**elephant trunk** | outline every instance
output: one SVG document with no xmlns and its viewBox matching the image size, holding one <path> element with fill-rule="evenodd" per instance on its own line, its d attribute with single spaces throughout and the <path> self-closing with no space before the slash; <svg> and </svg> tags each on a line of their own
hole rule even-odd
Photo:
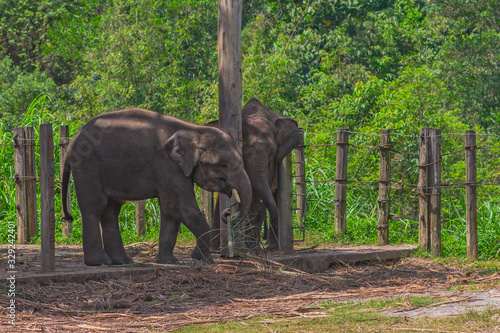
<svg viewBox="0 0 500 333">
<path fill-rule="evenodd" d="M 264 158 L 262 161 L 254 161 L 248 164 L 254 166 L 249 170 L 247 170 L 248 176 L 253 189 L 263 202 L 269 212 L 269 216 L 272 221 L 278 218 L 278 211 L 277 204 L 274 199 L 269 183 L 268 170 L 267 162 Z"/>
<path fill-rule="evenodd" d="M 235 217 L 238 218 L 243 218 L 248 216 L 249 212 L 250 205 L 252 200 L 252 189 L 250 181 L 248 176 L 245 171 L 242 170 L 234 179 L 229 186 L 237 191 L 239 198 L 236 199 L 240 201 L 238 207 L 239 207 Z"/>
</svg>

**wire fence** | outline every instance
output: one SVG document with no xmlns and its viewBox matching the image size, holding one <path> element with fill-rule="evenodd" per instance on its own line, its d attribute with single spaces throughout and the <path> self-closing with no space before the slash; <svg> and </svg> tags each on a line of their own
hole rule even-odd
<svg viewBox="0 0 500 333">
<path fill-rule="evenodd" d="M 392 161 L 405 160 L 404 155 L 418 157 L 420 153 L 410 151 L 400 150 L 396 150 L 391 147 L 388 149 L 393 155 Z M 305 144 L 303 145 L 306 150 L 306 156 L 311 154 L 310 149 L 337 147 L 337 142 L 325 144 Z M 372 146 L 362 145 L 352 143 L 348 143 L 349 148 L 363 149 L 378 152 L 382 148 L 380 144 Z M 346 182 L 353 185 L 366 184 L 370 184 L 378 187 L 379 183 L 379 179 L 370 181 L 349 178 Z M 402 137 L 408 139 L 417 139 L 430 138 L 433 136 L 411 135 L 391 132 L 390 136 Z M 464 187 L 468 184 L 465 181 L 461 182 L 452 182 L 442 183 L 438 188 Z M 462 148 L 453 151 L 440 153 L 441 158 L 449 156 L 458 155 L 466 152 L 467 148 Z M 347 133 L 357 135 L 380 138 L 381 134 L 379 133 L 370 133 L 351 131 L 347 131 Z M 500 186 L 500 175 L 498 182 L 490 181 L 476 182 L 477 186 Z M 307 183 L 335 183 L 336 179 L 315 179 L 313 180 L 306 180 Z M 400 180 L 395 182 L 397 187 L 405 186 L 417 188 L 417 183 L 410 183 Z M 500 146 L 492 145 L 485 146 L 476 146 L 475 149 L 480 150 L 489 150 L 500 149 Z M 476 136 L 500 138 L 500 134 L 488 133 L 475 133 Z M 466 133 L 442 133 L 436 136 L 444 137 L 451 136 L 459 136 L 464 137 Z M 430 164 L 423 165 L 418 165 L 418 167 L 424 167 L 432 165 Z M 439 160 L 432 163 L 442 163 L 442 159 Z"/>
<path fill-rule="evenodd" d="M 405 200 L 418 201 L 420 196 L 431 197 L 436 195 L 432 190 L 438 190 L 440 196 L 442 189 L 466 189 L 472 186 L 477 187 L 500 186 L 500 163 L 496 174 L 493 170 L 495 166 L 482 166 L 485 171 L 479 173 L 479 181 L 470 182 L 465 179 L 464 155 L 471 149 L 492 156 L 484 156 L 484 161 L 500 160 L 492 155 L 498 152 L 500 135 L 492 133 L 478 133 L 474 135 L 480 138 L 481 144 L 466 145 L 464 138 L 467 133 L 440 133 L 436 135 L 412 135 L 390 132 L 390 138 L 397 138 L 389 144 L 381 143 L 382 133 L 367 133 L 343 130 L 351 141 L 337 139 L 327 143 L 305 144 L 298 147 L 305 151 L 305 176 L 295 185 L 330 184 L 335 185 L 335 193 L 342 188 L 378 190 L 386 189 L 392 191 L 392 203 L 408 210 L 403 203 L 397 201 L 401 197 L 393 193 L 399 191 L 411 191 Z M 39 149 L 39 138 L 27 139 L 13 135 L 6 143 L 4 139 L 0 144 L 4 157 L 2 163 L 13 164 L 14 150 L 29 147 Z M 421 163 L 419 145 L 423 141 L 437 137 L 443 140 L 443 151 L 436 160 Z M 421 168 L 430 168 L 437 165 L 443 169 L 443 182 L 425 185 L 425 192 L 417 181 Z M 41 180 L 38 175 L 26 175 L 9 167 L 3 167 L 0 182 L 7 183 L 4 188 L 23 181 Z M 389 152 L 391 171 L 388 179 L 374 178 L 379 172 L 380 154 L 383 151 Z M 338 176 L 338 163 L 334 160 L 337 156 L 340 148 L 346 148 L 346 159 L 347 177 Z M 68 135 L 54 137 L 54 145 L 59 148 L 67 146 L 69 139 Z M 335 198 L 335 203 L 344 204 L 346 198 Z M 418 209 L 413 209 L 411 214 L 416 214 Z M 388 223 L 379 223 L 380 226 Z"/>
<path fill-rule="evenodd" d="M 21 138 L 14 136 L 9 140 L 13 142 L 7 143 L 0 141 L 0 148 L 5 147 L 12 148 L 10 153 L 3 151 L 3 155 L 2 163 L 13 163 L 14 155 L 14 148 L 19 147 L 37 147 L 38 150 L 40 146 L 39 142 L 39 138 L 31 139 Z M 0 175 L 0 182 L 15 181 L 35 180 L 40 181 L 39 177 L 24 177 L 14 173 L 12 173 L 8 176 L 4 175 Z M 68 145 L 70 137 L 66 136 L 59 137 L 53 137 L 54 145 L 56 145 L 60 148 Z M 10 160 L 5 158 L 6 156 L 10 156 Z M 60 182 L 60 179 L 56 179 L 57 182 Z M 39 154 L 37 151 L 37 157 Z M 4 170 L 4 168 L 1 169 Z"/>
<path fill-rule="evenodd" d="M 37 143 L 37 139 L 24 139 L 14 137 L 11 143 L 0 142 L 0 147 L 5 146 L 9 147 L 30 146 L 40 147 Z M 396 157 L 395 160 L 405 159 L 402 156 L 406 155 L 418 157 L 418 152 L 413 152 L 402 150 L 396 150 L 390 147 L 390 152 Z M 337 142 L 325 144 L 304 144 L 303 146 L 306 150 L 306 157 L 310 149 L 319 148 L 337 147 Z M 363 149 L 376 151 L 380 151 L 381 145 L 370 146 L 348 143 L 349 148 Z M 0 181 L 29 180 L 33 177 L 22 177 L 14 175 L 0 177 Z M 378 185 L 378 180 L 369 181 L 363 180 L 347 179 L 348 183 L 353 184 L 369 184 Z M 392 136 L 414 139 L 420 139 L 424 138 L 423 136 L 390 132 Z M 370 133 L 351 131 L 347 131 L 351 135 L 359 135 L 373 137 L 380 137 L 380 133 Z M 466 148 L 462 148 L 454 151 L 441 153 L 441 157 L 456 155 L 466 152 Z M 314 180 L 306 180 L 307 183 L 325 183 L 330 182 L 334 183 L 336 179 L 316 179 Z M 465 182 L 442 183 L 441 187 L 466 186 Z M 62 137 L 60 138 L 54 138 L 54 142 L 64 146 L 70 138 L 68 137 Z M 487 150 L 500 149 L 500 146 L 491 146 L 476 146 L 476 150 Z M 500 185 L 500 182 L 478 182 L 477 186 L 495 186 Z M 476 133 L 476 136 L 493 137 L 500 137 L 500 134 L 488 133 Z M 441 133 L 440 137 L 453 136 L 464 136 L 464 133 Z M 411 183 L 401 182 L 397 185 L 415 187 L 418 185 Z M 65 143 L 58 143 L 60 141 Z M 8 161 L 2 161 L 5 163 Z"/>
<path fill-rule="evenodd" d="M 364 195 L 360 190 L 365 189 L 371 191 L 378 190 L 379 197 L 376 201 L 379 211 L 379 220 L 376 229 L 388 229 L 388 218 L 407 218 L 420 225 L 422 219 L 428 221 L 441 219 L 441 196 L 448 204 L 450 200 L 446 195 L 454 196 L 460 191 L 465 194 L 464 207 L 467 225 L 476 222 L 469 211 L 471 206 L 477 212 L 476 198 L 472 198 L 471 191 L 483 187 L 483 193 L 487 195 L 493 193 L 490 187 L 499 188 L 500 182 L 500 164 L 498 154 L 500 136 L 492 133 L 476 134 L 473 130 L 462 133 L 442 133 L 438 130 L 430 129 L 420 130 L 420 135 L 408 135 L 390 132 L 385 133 L 366 133 L 349 131 L 340 129 L 337 133 L 337 138 L 328 143 L 310 144 L 305 145 L 308 167 L 307 183 L 316 194 L 319 190 L 315 184 L 331 184 L 335 186 L 335 225 L 336 232 L 342 233 L 345 227 L 346 196 L 338 197 L 337 192 L 342 189 Z M 382 175 L 382 155 L 384 151 L 388 153 L 386 162 L 390 168 L 389 174 Z M 399 206 L 400 217 L 389 212 L 389 206 L 381 207 L 389 202 Z M 430 203 L 437 205 L 431 211 L 439 210 L 438 216 L 431 216 Z M 385 135 L 397 139 L 385 144 L 382 139 Z M 346 168 L 346 176 L 339 177 L 339 168 Z M 381 209 L 387 209 L 384 222 L 380 218 Z M 466 142 L 470 136 L 474 137 L 473 144 Z M 447 217 L 451 214 L 448 208 L 443 212 Z M 426 205 L 425 212 L 426 216 L 422 215 L 422 205 Z M 470 159 L 472 151 L 474 156 L 473 165 Z M 471 173 L 475 174 L 473 180 L 468 178 Z M 476 136 L 480 138 L 480 144 L 476 144 Z M 340 139 L 341 131 L 347 136 Z M 344 152 L 339 146 L 347 147 Z M 385 190 L 387 197 L 381 197 Z M 459 214 L 456 208 L 453 214 Z M 426 177 L 423 183 L 422 174 Z M 404 195 L 396 194 L 405 191 Z"/>
</svg>

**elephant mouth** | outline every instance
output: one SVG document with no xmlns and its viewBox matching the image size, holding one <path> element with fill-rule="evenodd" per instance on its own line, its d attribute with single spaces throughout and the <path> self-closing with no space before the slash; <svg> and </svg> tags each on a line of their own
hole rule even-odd
<svg viewBox="0 0 500 333">
<path fill-rule="evenodd" d="M 241 204 L 241 199 L 239 193 L 236 189 L 229 186 L 228 186 L 224 192 L 223 193 L 227 195 L 228 198 L 232 198 L 234 194 L 234 197 L 235 199 L 238 204 Z"/>
<path fill-rule="evenodd" d="M 199 186 L 209 191 L 219 192 L 225 194 L 228 198 L 232 198 L 234 194 L 234 196 L 238 204 L 241 204 L 241 199 L 239 193 L 237 189 L 227 184 L 226 180 L 222 179 L 218 179 L 215 183 L 212 180 L 211 184 L 209 183 L 205 183 L 205 186 Z"/>
<path fill-rule="evenodd" d="M 217 187 L 220 189 L 219 192 L 223 193 L 229 197 L 230 198 L 231 198 L 233 189 L 228 183 L 225 179 L 220 178 L 220 179 L 217 180 Z"/>
<path fill-rule="evenodd" d="M 221 192 L 223 193 L 229 198 L 231 198 L 233 193 L 233 190 L 236 190 L 234 189 L 232 189 L 230 186 L 228 186 L 223 189 L 225 190 Z"/>
</svg>

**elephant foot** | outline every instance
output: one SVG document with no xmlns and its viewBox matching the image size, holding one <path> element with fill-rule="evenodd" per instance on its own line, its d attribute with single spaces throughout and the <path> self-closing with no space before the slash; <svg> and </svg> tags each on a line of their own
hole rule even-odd
<svg viewBox="0 0 500 333">
<path fill-rule="evenodd" d="M 88 266 L 113 265 L 113 262 L 109 256 L 104 253 L 97 255 L 88 255 L 84 253 L 84 263 Z"/>
<path fill-rule="evenodd" d="M 172 255 L 166 255 L 166 256 L 158 254 L 155 261 L 156 263 L 165 264 L 178 264 L 180 263 L 176 257 Z"/>
<path fill-rule="evenodd" d="M 195 247 L 191 254 L 191 258 L 196 261 L 202 261 L 210 263 L 213 263 L 213 260 L 210 253 L 202 253 L 198 247 Z"/>
<path fill-rule="evenodd" d="M 112 264 L 115 265 L 121 265 L 134 263 L 133 262 L 132 258 L 131 260 L 127 255 L 124 257 L 116 258 L 112 258 Z"/>
</svg>

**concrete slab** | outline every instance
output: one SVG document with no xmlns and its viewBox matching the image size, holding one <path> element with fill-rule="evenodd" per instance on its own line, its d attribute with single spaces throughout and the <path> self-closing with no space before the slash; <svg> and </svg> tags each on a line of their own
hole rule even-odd
<svg viewBox="0 0 500 333">
<path fill-rule="evenodd" d="M 308 273 L 318 273 L 323 272 L 332 266 L 344 263 L 353 264 L 362 262 L 379 261 L 394 260 L 403 257 L 409 256 L 413 251 L 417 249 L 417 245 L 391 245 L 387 246 L 365 246 L 343 247 L 336 249 L 320 249 L 312 252 L 298 253 L 289 255 L 273 256 L 268 257 L 271 260 L 283 264 Z"/>
<path fill-rule="evenodd" d="M 25 272 L 7 275 L 0 275 L 0 281 L 7 281 L 7 277 L 14 275 L 16 284 L 21 284 L 31 282 L 49 283 L 52 282 L 82 282 L 88 280 L 97 280 L 111 278 L 119 278 L 127 275 L 144 274 L 153 274 L 158 269 L 154 267 L 107 267 L 105 268 L 92 268 L 80 270 L 70 270 L 66 269 L 53 272 L 42 272 L 38 271 L 32 272 Z"/>
</svg>

